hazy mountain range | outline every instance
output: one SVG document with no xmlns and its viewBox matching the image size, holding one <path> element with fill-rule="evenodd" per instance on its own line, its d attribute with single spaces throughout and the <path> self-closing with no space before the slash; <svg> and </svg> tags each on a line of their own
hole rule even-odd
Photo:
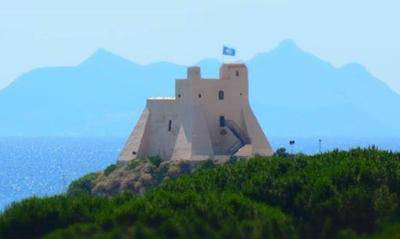
<svg viewBox="0 0 400 239">
<path fill-rule="evenodd" d="M 0 92 L 0 136 L 128 136 L 145 105 L 146 98 L 150 96 L 174 96 L 174 79 L 186 77 L 186 66 L 165 62 L 146 65 L 140 65 L 101 49 L 79 65 L 71 67 L 52 67 L 35 69 L 21 76 Z M 400 96 L 381 81 L 372 76 L 363 66 L 353 63 L 338 68 L 298 48 L 293 41 L 287 40 L 271 51 L 257 55 L 246 63 L 249 69 L 250 91 L 250 98 L 253 109 L 267 135 L 278 136 L 314 136 L 318 137 L 329 136 L 378 136 L 383 137 L 400 135 Z M 209 77 L 216 77 L 221 63 L 214 59 L 206 59 L 197 64 L 202 67 L 202 75 Z"/>
</svg>

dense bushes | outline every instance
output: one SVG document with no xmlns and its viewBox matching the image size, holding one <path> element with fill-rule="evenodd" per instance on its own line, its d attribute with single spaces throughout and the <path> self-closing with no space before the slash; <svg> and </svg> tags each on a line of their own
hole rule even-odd
<svg viewBox="0 0 400 239">
<path fill-rule="evenodd" d="M 58 228 L 66 227 L 69 225 L 76 223 L 83 223 L 93 221 L 96 214 L 105 211 L 111 204 L 110 200 L 104 198 L 88 196 L 73 197 L 57 196 L 46 198 L 31 198 L 14 204 L 1 215 L 0 222 L 0 238 L 36 238 Z"/>
<path fill-rule="evenodd" d="M 122 195 L 109 199 L 89 196 L 67 197 L 63 196 L 41 199 L 30 199 L 14 205 L 1 216 L 0 224 L 1 238 L 35 238 L 48 234 L 46 238 L 113 238 L 117 236 L 131 237 L 184 238 L 259 238 L 264 235 L 273 238 L 292 238 L 296 236 L 290 218 L 278 209 L 262 204 L 254 202 L 238 194 L 230 193 L 219 194 L 214 192 L 199 194 L 193 192 L 172 194 L 164 191 L 150 193 L 145 197 L 134 198 L 130 195 Z"/>
<path fill-rule="evenodd" d="M 93 184 L 93 180 L 95 180 L 99 174 L 100 173 L 91 173 L 79 179 L 72 182 L 68 189 L 68 193 L 69 195 L 73 195 L 90 194 Z"/>
<path fill-rule="evenodd" d="M 74 197 L 58 196 L 43 199 L 33 198 L 11 205 L 0 217 L 0 238 L 22 238 L 39 237 L 45 235 L 49 238 L 212 238 L 345 238 L 368 237 L 385 238 L 395 236 L 399 227 L 400 165 L 400 154 L 372 149 L 355 149 L 348 152 L 336 151 L 312 156 L 298 155 L 294 158 L 281 156 L 269 157 L 260 157 L 228 163 L 221 166 L 211 166 L 174 180 L 167 180 L 160 186 L 139 197 L 125 194 L 106 199 L 87 195 L 80 195 Z"/>
<path fill-rule="evenodd" d="M 117 165 L 115 164 L 113 164 L 109 166 L 104 170 L 104 174 L 107 176 L 117 169 Z"/>
</svg>

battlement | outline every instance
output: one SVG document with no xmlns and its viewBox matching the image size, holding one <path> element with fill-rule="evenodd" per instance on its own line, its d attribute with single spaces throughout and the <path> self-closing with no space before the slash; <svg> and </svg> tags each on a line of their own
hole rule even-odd
<svg viewBox="0 0 400 239">
<path fill-rule="evenodd" d="M 187 70 L 187 79 L 190 80 L 200 80 L 201 78 L 201 71 L 200 67 L 195 66 L 193 67 L 189 67 Z"/>
<path fill-rule="evenodd" d="M 248 71 L 246 65 L 242 64 L 223 64 L 220 69 L 220 79 L 223 80 L 248 80 Z"/>
<path fill-rule="evenodd" d="M 224 64 L 220 67 L 219 76 L 218 80 L 247 80 L 248 76 L 248 72 L 247 68 L 245 64 L 237 63 L 233 64 L 229 63 L 231 64 Z M 196 66 L 191 66 L 193 67 L 188 67 L 187 72 L 187 80 L 215 80 L 213 79 L 205 79 L 201 77 L 201 71 L 200 67 Z"/>
<path fill-rule="evenodd" d="M 217 103 L 221 104 L 221 102 L 226 101 L 239 104 L 247 104 L 248 98 L 248 86 L 247 67 L 243 64 L 223 64 L 220 68 L 220 76 L 216 79 L 205 79 L 201 77 L 201 69 L 197 66 L 187 68 L 187 79 L 180 79 L 176 80 L 175 96 L 179 103 L 185 103 L 189 99 L 201 104 L 210 104 Z"/>
</svg>

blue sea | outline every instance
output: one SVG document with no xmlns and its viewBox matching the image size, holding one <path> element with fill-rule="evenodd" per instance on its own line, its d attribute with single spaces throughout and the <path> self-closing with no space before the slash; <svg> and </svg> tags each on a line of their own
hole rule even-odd
<svg viewBox="0 0 400 239">
<path fill-rule="evenodd" d="M 8 138 L 0 138 L 0 210 L 2 210 L 11 203 L 32 196 L 39 196 L 52 195 L 65 192 L 68 184 L 72 181 L 90 172 L 98 171 L 103 169 L 109 165 L 116 162 L 117 157 L 124 143 L 125 138 L 25 138 L 12 137 Z M 311 154 L 321 151 L 328 151 L 336 148 L 341 149 L 349 149 L 355 147 L 366 147 L 374 145 L 381 149 L 396 151 L 400 151 L 400 138 L 321 138 L 321 142 L 316 138 L 296 138 L 292 139 L 286 138 L 273 137 L 269 139 L 274 149 L 281 147 L 285 147 L 290 151 Z M 289 145 L 289 140 L 295 140 L 294 145 Z"/>
</svg>

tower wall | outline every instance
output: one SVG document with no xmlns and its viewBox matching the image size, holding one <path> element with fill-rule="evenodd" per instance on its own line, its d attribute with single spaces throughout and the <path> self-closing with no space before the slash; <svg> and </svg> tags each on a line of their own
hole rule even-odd
<svg viewBox="0 0 400 239">
<path fill-rule="evenodd" d="M 152 156 L 159 156 L 162 158 L 169 158 L 172 156 L 173 150 L 178 133 L 180 122 L 180 118 L 175 105 L 173 99 L 148 99 L 147 102 L 147 108 L 150 112 L 149 125 L 149 146 L 147 150 L 147 155 Z"/>
<path fill-rule="evenodd" d="M 136 125 L 119 156 L 118 161 L 125 162 L 139 158 L 145 157 L 147 153 L 147 149 L 149 137 L 149 120 L 150 112 L 148 108 L 145 108 Z"/>
</svg>

